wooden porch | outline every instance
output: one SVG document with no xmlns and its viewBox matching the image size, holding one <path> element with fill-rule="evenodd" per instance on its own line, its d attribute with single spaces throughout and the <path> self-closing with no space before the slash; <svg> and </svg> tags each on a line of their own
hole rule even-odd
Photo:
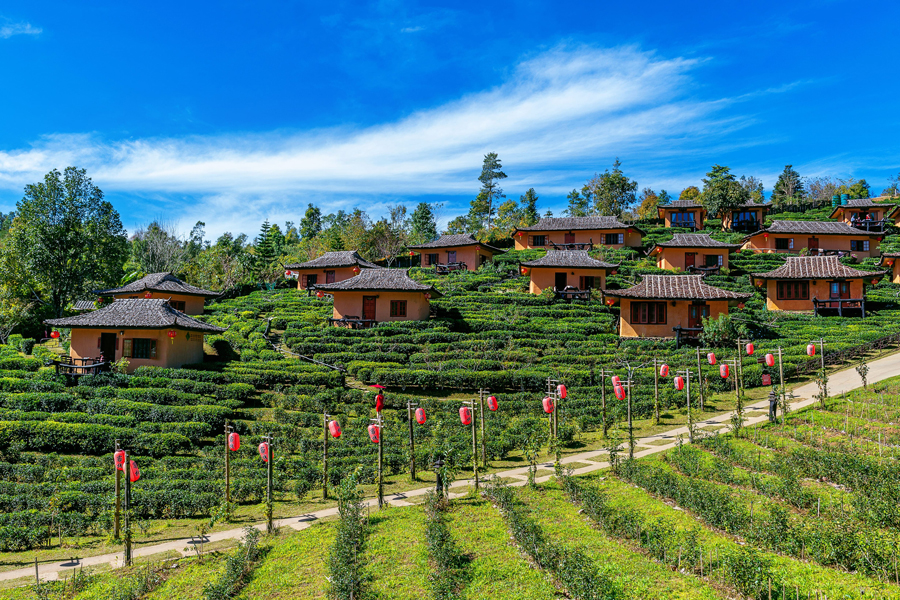
<svg viewBox="0 0 900 600">
<path fill-rule="evenodd" d="M 376 325 L 376 321 L 373 319 L 364 319 L 357 316 L 351 316 L 347 316 L 342 318 L 328 318 L 329 325 L 340 327 L 346 327 L 350 329 L 363 329 L 372 327 Z"/>
<path fill-rule="evenodd" d="M 680 348 L 683 341 L 696 340 L 704 329 L 701 327 L 683 327 L 679 325 L 672 328 L 676 336 L 676 349 Z"/>
<path fill-rule="evenodd" d="M 89 357 L 81 358 L 73 358 L 69 356 L 62 356 L 58 359 L 52 361 L 56 374 L 60 374 L 68 376 L 95 375 L 109 370 L 110 366 L 110 362 Z"/>
<path fill-rule="evenodd" d="M 879 220 L 859 219 L 853 219 L 849 222 L 851 226 L 857 229 L 871 233 L 885 233 L 885 226 L 889 221 L 886 219 Z"/>
<path fill-rule="evenodd" d="M 467 264 L 464 262 L 456 262 L 458 263 L 441 264 L 437 264 L 433 265 L 436 275 L 447 275 L 454 271 L 467 271 Z"/>
<path fill-rule="evenodd" d="M 585 250 L 589 251 L 594 249 L 594 245 L 591 238 L 588 243 L 567 243 L 557 244 L 551 241 L 550 244 L 553 250 Z"/>
<path fill-rule="evenodd" d="M 814 315 L 832 316 L 835 315 L 842 317 L 848 312 L 852 315 L 858 314 L 862 317 L 865 317 L 865 298 L 836 299 L 818 300 L 817 298 L 813 298 Z"/>
<path fill-rule="evenodd" d="M 591 290 L 584 290 L 570 289 L 558 290 L 554 287 L 554 292 L 557 299 L 569 301 L 577 299 L 580 300 L 590 300 L 591 296 Z"/>
</svg>

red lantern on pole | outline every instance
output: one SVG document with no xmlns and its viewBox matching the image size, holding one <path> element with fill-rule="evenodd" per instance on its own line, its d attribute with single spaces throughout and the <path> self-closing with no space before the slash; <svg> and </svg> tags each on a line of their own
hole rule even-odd
<svg viewBox="0 0 900 600">
<path fill-rule="evenodd" d="M 261 442 L 258 447 L 258 451 L 260 456 L 264 462 L 268 462 L 269 458 L 269 445 L 265 442 Z"/>
<path fill-rule="evenodd" d="M 807 352 L 808 356 L 812 357 L 815 356 L 816 351 L 816 347 L 815 344 L 809 344 L 807 347 Z"/>
<path fill-rule="evenodd" d="M 620 376 L 615 375 L 611 377 L 611 383 L 612 381 L 614 387 L 620 385 L 621 381 L 619 377 Z"/>
<path fill-rule="evenodd" d="M 336 420 L 331 420 L 328 424 L 328 428 L 330 433 L 333 438 L 339 438 L 342 433 L 341 428 L 339 424 Z"/>
<path fill-rule="evenodd" d="M 616 301 L 612 298 L 608 298 L 607 301 L 607 305 L 609 306 L 613 306 L 615 302 Z"/>
<path fill-rule="evenodd" d="M 552 397 L 545 397 L 542 402 L 543 409 L 545 413 L 552 413 L 554 409 L 554 403 Z"/>
<path fill-rule="evenodd" d="M 380 430 L 379 426 L 371 423 L 368 427 L 368 433 L 371 441 L 376 444 L 380 443 Z"/>
<path fill-rule="evenodd" d="M 557 386 L 557 392 L 559 395 L 560 399 L 565 399 L 567 396 L 567 389 L 565 385 L 561 384 Z"/>
<path fill-rule="evenodd" d="M 417 423 L 421 425 L 426 423 L 426 414 L 423 408 L 416 408 L 415 414 L 415 418 Z"/>
<path fill-rule="evenodd" d="M 353 269 L 352 267 L 352 272 L 355 274 L 359 274 L 361 271 L 360 267 L 358 265 L 354 265 Z"/>
<path fill-rule="evenodd" d="M 131 482 L 133 483 L 139 480 L 141 476 L 140 471 L 135 461 L 131 460 L 129 463 L 129 472 L 130 470 L 129 477 Z"/>
<path fill-rule="evenodd" d="M 685 383 L 683 377 L 679 376 L 677 376 L 673 379 L 676 390 L 680 391 L 684 389 Z"/>
<path fill-rule="evenodd" d="M 58 339 L 60 336 L 60 332 L 55 330 L 50 333 L 50 338 L 53 339 Z"/>
<path fill-rule="evenodd" d="M 376 412 L 380 412 L 383 410 L 384 398 L 383 394 L 379 393 L 375 396 L 375 403 L 376 401 L 375 409 L 376 407 Z"/>
<path fill-rule="evenodd" d="M 489 410 L 493 411 L 497 411 L 498 409 L 498 401 L 496 397 L 494 396 L 489 396 L 487 399 L 488 406 Z"/>
<path fill-rule="evenodd" d="M 323 298 L 325 294 L 324 293 L 321 289 L 316 292 L 316 296 L 321 299 L 322 298 Z"/>
<path fill-rule="evenodd" d="M 114 452 L 114 465 L 116 470 L 124 471 L 124 467 L 126 459 L 126 453 L 122 450 L 118 450 Z"/>
<path fill-rule="evenodd" d="M 228 447 L 230 451 L 238 451 L 240 447 L 240 438 L 239 433 L 233 432 L 228 435 Z"/>
<path fill-rule="evenodd" d="M 769 367 L 773 367 L 775 364 L 775 358 L 773 354 L 769 353 L 765 355 L 765 364 Z"/>
<path fill-rule="evenodd" d="M 714 353 L 710 352 L 707 356 L 708 362 L 711 366 L 716 364 L 716 357 Z"/>
<path fill-rule="evenodd" d="M 754 353 L 755 348 L 753 343 L 748 343 L 746 346 L 746 351 L 747 355 L 753 355 Z"/>
<path fill-rule="evenodd" d="M 463 425 L 470 425 L 472 422 L 472 412 L 470 408 L 466 406 L 464 406 L 459 409 L 459 413 L 460 419 Z"/>
<path fill-rule="evenodd" d="M 729 365 L 727 364 L 724 364 L 720 365 L 720 375 L 723 379 L 727 379 L 729 375 Z"/>
<path fill-rule="evenodd" d="M 660 373 L 659 373 L 661 377 L 667 377 L 669 374 L 669 367 L 667 364 L 663 364 L 660 368 Z"/>
<path fill-rule="evenodd" d="M 415 252 L 411 251 L 410 250 L 409 255 L 410 257 L 414 257 L 415 256 Z"/>
<path fill-rule="evenodd" d="M 169 330 L 167 333 L 171 343 L 174 344 L 174 340 L 177 334 L 178 333 L 174 330 Z"/>
<path fill-rule="evenodd" d="M 615 395 L 618 400 L 625 400 L 626 396 L 626 392 L 623 386 L 619 385 L 614 386 L 614 391 Z"/>
</svg>

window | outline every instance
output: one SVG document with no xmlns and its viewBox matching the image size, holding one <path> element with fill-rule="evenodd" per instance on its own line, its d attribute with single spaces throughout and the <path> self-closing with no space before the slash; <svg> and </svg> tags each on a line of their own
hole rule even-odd
<svg viewBox="0 0 900 600">
<path fill-rule="evenodd" d="M 779 281 L 777 284 L 777 300 L 809 300 L 809 281 Z"/>
<path fill-rule="evenodd" d="M 546 242 L 546 235 L 535 235 L 530 237 L 531 241 L 531 246 L 543 246 L 547 245 Z"/>
<path fill-rule="evenodd" d="M 631 322 L 634 324 L 666 324 L 666 302 L 632 302 L 631 307 L 632 318 Z"/>
<path fill-rule="evenodd" d="M 851 240 L 850 244 L 851 248 L 850 247 L 851 251 L 869 251 L 869 240 Z"/>
<path fill-rule="evenodd" d="M 708 267 L 723 266 L 723 255 L 705 255 L 705 266 Z"/>
<path fill-rule="evenodd" d="M 325 272 L 326 279 L 326 283 L 335 283 L 335 272 L 334 270 L 330 270 Z"/>
<path fill-rule="evenodd" d="M 788 250 L 794 247 L 792 238 L 776 238 L 775 243 L 776 243 L 775 248 L 778 250 Z"/>
<path fill-rule="evenodd" d="M 608 245 L 624 244 L 624 234 L 618 233 L 611 233 L 609 234 L 605 234 L 605 244 Z"/>
<path fill-rule="evenodd" d="M 755 211 L 739 211 L 734 213 L 733 214 L 733 223 L 737 224 L 742 223 L 751 223 L 757 221 L 756 215 Z"/>
<path fill-rule="evenodd" d="M 301 288 L 308 288 L 314 286 L 317 282 L 317 274 L 311 274 L 309 275 L 301 275 Z"/>
<path fill-rule="evenodd" d="M 185 301 L 177 301 L 171 300 L 170 299 L 169 304 L 173 309 L 183 312 L 185 311 Z"/>
<path fill-rule="evenodd" d="M 431 266 L 435 265 L 439 263 L 439 254 L 435 253 L 431 253 L 429 254 L 425 254 L 425 266 Z"/>
<path fill-rule="evenodd" d="M 455 251 L 447 251 L 447 258 L 448 264 L 453 264 L 457 262 L 457 252 Z"/>
<path fill-rule="evenodd" d="M 673 225 L 678 224 L 694 224 L 694 212 L 675 212 L 671 214 L 671 221 Z"/>
<path fill-rule="evenodd" d="M 579 283 L 579 289 L 584 290 L 591 290 L 596 288 L 595 281 L 595 276 L 581 276 Z"/>
<path fill-rule="evenodd" d="M 403 300 L 392 300 L 390 303 L 390 317 L 405 317 L 407 314 L 407 301 Z"/>
<path fill-rule="evenodd" d="M 123 345 L 123 354 L 125 357 L 139 359 L 156 359 L 156 340 L 152 339 L 145 339 L 137 338 L 135 339 L 125 339 Z"/>
</svg>

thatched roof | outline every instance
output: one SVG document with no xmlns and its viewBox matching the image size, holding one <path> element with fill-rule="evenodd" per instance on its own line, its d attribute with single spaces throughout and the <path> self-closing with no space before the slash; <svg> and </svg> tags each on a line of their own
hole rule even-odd
<svg viewBox="0 0 900 600">
<path fill-rule="evenodd" d="M 559 250 L 548 252 L 545 256 L 535 260 L 523 263 L 522 266 L 532 268 L 551 267 L 562 268 L 616 269 L 619 265 L 605 262 L 595 259 L 589 256 L 587 251 L 583 250 Z"/>
<path fill-rule="evenodd" d="M 315 289 L 327 292 L 356 291 L 391 291 L 414 292 L 425 292 L 430 293 L 433 299 L 442 295 L 432 286 L 428 286 L 417 282 L 409 277 L 407 269 L 368 269 L 363 271 L 358 275 L 340 282 L 315 285 Z"/>
<path fill-rule="evenodd" d="M 336 268 L 357 266 L 364 268 L 380 269 L 381 267 L 365 260 L 360 256 L 356 250 L 351 251 L 341 251 L 327 252 L 317 258 L 301 263 L 294 263 L 285 265 L 285 269 L 289 270 L 310 269 L 321 269 Z"/>
<path fill-rule="evenodd" d="M 105 307 L 70 317 L 46 320 L 46 324 L 56 327 L 71 328 L 167 329 L 176 328 L 209 333 L 220 333 L 226 329 L 205 323 L 172 308 L 166 299 L 117 299 Z"/>
<path fill-rule="evenodd" d="M 107 296 L 130 293 L 138 294 L 147 291 L 209 297 L 215 297 L 220 296 L 218 292 L 203 289 L 187 284 L 169 272 L 149 274 L 140 279 L 118 288 L 96 291 L 99 296 Z"/>
<path fill-rule="evenodd" d="M 802 256 L 798 257 L 788 257 L 785 264 L 771 271 L 764 273 L 754 273 L 752 277 L 760 279 L 846 279 L 870 277 L 883 275 L 886 271 L 871 272 L 859 270 L 840 263 L 837 256 Z"/>
<path fill-rule="evenodd" d="M 708 285 L 702 281 L 702 275 L 645 275 L 640 283 L 630 288 L 623 290 L 605 290 L 607 296 L 635 299 L 674 300 L 742 300 L 750 297 L 752 293 L 738 293 Z"/>
<path fill-rule="evenodd" d="M 478 241 L 473 234 L 449 234 L 440 236 L 437 240 L 423 244 L 409 246 L 410 249 L 417 250 L 423 250 L 477 245 L 493 253 L 502 253 L 506 251 Z"/>
</svg>

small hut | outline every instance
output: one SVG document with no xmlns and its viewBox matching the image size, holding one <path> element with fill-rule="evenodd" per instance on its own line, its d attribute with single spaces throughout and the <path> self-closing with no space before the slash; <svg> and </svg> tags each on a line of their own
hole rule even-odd
<svg viewBox="0 0 900 600">
<path fill-rule="evenodd" d="M 842 222 L 797 221 L 777 220 L 769 227 L 745 237 L 742 248 L 765 253 L 788 253 L 799 254 L 801 250 L 806 249 L 810 255 L 848 255 L 852 253 L 861 258 L 880 255 L 878 249 L 884 233 L 868 232 L 855 228 Z"/>
<path fill-rule="evenodd" d="M 418 283 L 409 277 L 408 270 L 394 269 L 365 269 L 359 275 L 343 281 L 330 284 L 319 284 L 315 286 L 317 293 L 330 294 L 334 297 L 333 317 L 329 321 L 333 324 L 356 328 L 369 327 L 381 322 L 396 321 L 427 320 L 430 315 L 430 300 L 442 296 L 435 288 Z"/>
<path fill-rule="evenodd" d="M 679 270 L 690 273 L 699 272 L 718 272 L 723 268 L 728 268 L 729 262 L 729 253 L 740 248 L 741 244 L 728 244 L 711 238 L 709 234 L 683 233 L 676 233 L 671 240 L 654 245 L 648 252 L 648 256 L 656 258 L 658 268 L 669 270 Z"/>
<path fill-rule="evenodd" d="M 115 299 L 166 299 L 174 309 L 189 315 L 203 315 L 206 299 L 218 297 L 219 293 L 187 284 L 169 272 L 148 274 L 144 277 L 119 288 L 100 290 L 95 293 L 102 297 L 111 297 Z"/>
<path fill-rule="evenodd" d="M 589 300 L 592 289 L 604 289 L 607 276 L 619 266 L 592 258 L 586 250 L 554 250 L 537 260 L 521 263 L 522 273 L 530 275 L 530 294 L 540 294 L 546 289 L 552 289 L 558 297 L 569 299 L 576 298 Z"/>
<path fill-rule="evenodd" d="M 337 283 L 358 275 L 364 269 L 380 269 L 383 268 L 363 259 L 356 250 L 328 252 L 310 261 L 285 265 L 285 276 L 298 278 L 298 290 L 312 290 L 318 283 Z"/>
<path fill-rule="evenodd" d="M 454 234 L 450 235 L 443 235 L 437 240 L 424 244 L 409 246 L 410 250 L 418 252 L 421 256 L 420 266 L 424 268 L 433 268 L 438 272 L 444 272 L 452 270 L 462 270 L 475 271 L 483 264 L 492 260 L 494 255 L 505 251 L 478 241 L 472 234 Z"/>
<path fill-rule="evenodd" d="M 613 216 L 592 216 L 588 217 L 542 217 L 537 224 L 529 227 L 517 228 L 513 233 L 516 250 L 534 249 L 589 250 L 596 246 L 608 246 L 616 248 L 641 246 L 644 232 L 636 226 L 623 223 Z"/>
<path fill-rule="evenodd" d="M 685 228 L 694 231 L 698 229 L 702 229 L 707 215 L 707 210 L 700 204 L 691 200 L 676 200 L 667 204 L 659 205 L 657 209 L 659 218 L 664 220 L 665 227 L 670 227 Z"/>
</svg>

